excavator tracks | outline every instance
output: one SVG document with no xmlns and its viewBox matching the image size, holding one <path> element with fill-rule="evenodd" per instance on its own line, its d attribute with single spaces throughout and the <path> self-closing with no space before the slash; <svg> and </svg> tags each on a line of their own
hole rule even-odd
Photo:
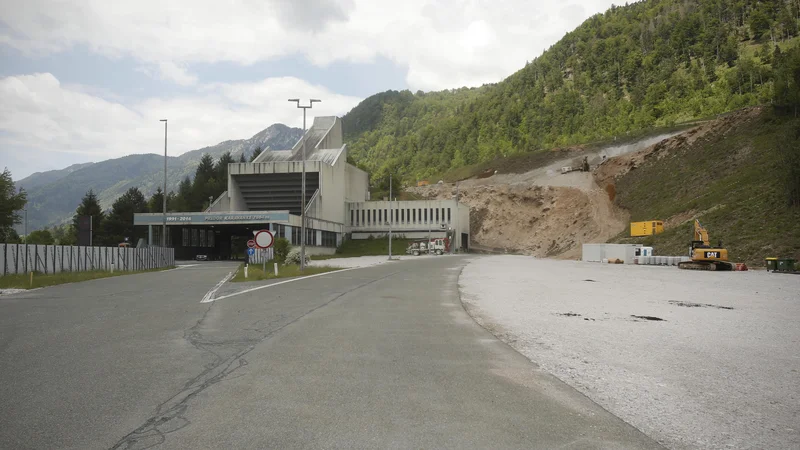
<svg viewBox="0 0 800 450">
<path fill-rule="evenodd" d="M 680 269 L 689 270 L 696 270 L 719 271 L 732 271 L 735 267 L 730 263 L 719 261 L 685 261 L 679 263 L 678 266 Z"/>
</svg>

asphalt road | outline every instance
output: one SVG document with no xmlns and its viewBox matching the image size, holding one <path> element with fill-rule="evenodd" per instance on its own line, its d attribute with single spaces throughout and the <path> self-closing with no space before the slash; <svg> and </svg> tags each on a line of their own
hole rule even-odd
<svg viewBox="0 0 800 450">
<path fill-rule="evenodd" d="M 66 285 L 0 298 L 0 448 L 145 449 L 276 448 L 659 448 L 658 444 L 537 367 L 474 323 L 464 311 L 458 298 L 458 277 L 466 257 L 446 257 L 397 262 L 316 277 L 231 296 L 211 303 L 199 303 L 205 294 L 235 266 L 211 262 L 181 269 Z M 219 295 L 228 295 L 244 287 L 228 284 Z"/>
</svg>

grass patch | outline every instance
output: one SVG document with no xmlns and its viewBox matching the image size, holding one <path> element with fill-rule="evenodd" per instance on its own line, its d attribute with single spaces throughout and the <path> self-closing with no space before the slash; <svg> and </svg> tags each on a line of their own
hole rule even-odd
<svg viewBox="0 0 800 450">
<path fill-rule="evenodd" d="M 388 256 L 389 245 L 388 238 L 383 238 L 356 240 L 352 239 L 344 242 L 337 250 L 336 254 L 332 255 L 327 255 L 313 256 L 312 260 L 323 260 L 352 257 L 367 256 Z M 398 255 L 405 254 L 406 249 L 410 243 L 410 239 L 397 238 L 393 237 L 392 242 L 392 255 Z"/>
<path fill-rule="evenodd" d="M 33 284 L 31 285 L 30 273 L 26 274 L 16 274 L 0 276 L 0 288 L 7 289 L 28 289 L 44 287 L 62 284 L 79 282 L 97 279 L 136 274 L 162 271 L 174 268 L 174 266 L 169 266 L 164 268 L 138 271 L 117 271 L 113 272 L 100 270 L 80 272 L 66 272 L 51 274 L 45 274 L 41 272 L 34 272 L 33 277 Z"/>
<path fill-rule="evenodd" d="M 631 220 L 666 220 L 674 216 L 690 219 L 665 230 L 662 234 L 646 238 L 630 238 L 627 231 L 616 237 L 612 242 L 627 243 L 639 242 L 651 245 L 659 255 L 686 255 L 693 235 L 693 220 L 695 216 L 708 229 L 712 244 L 717 245 L 720 240 L 727 249 L 731 260 L 754 266 L 763 266 L 765 257 L 793 257 L 800 260 L 800 207 L 790 207 L 788 202 L 786 152 L 800 151 L 800 140 L 796 134 L 800 126 L 800 120 L 766 111 L 756 119 L 733 127 L 725 134 L 719 133 L 660 159 L 653 158 L 617 181 L 617 203 L 631 212 Z"/>
<path fill-rule="evenodd" d="M 244 268 L 241 264 L 234 278 L 231 279 L 232 282 L 240 282 L 266 280 L 280 278 L 286 278 L 312 275 L 340 270 L 342 268 L 327 266 L 307 266 L 303 272 L 300 271 L 300 267 L 296 265 L 279 265 L 278 276 L 274 275 L 274 267 L 272 262 L 268 262 L 266 274 L 264 271 L 261 264 L 251 264 L 248 268 L 248 278 L 244 279 Z"/>
</svg>

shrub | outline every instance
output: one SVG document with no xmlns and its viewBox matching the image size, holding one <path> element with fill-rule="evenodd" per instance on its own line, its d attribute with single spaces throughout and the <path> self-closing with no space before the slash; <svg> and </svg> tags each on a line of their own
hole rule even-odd
<svg viewBox="0 0 800 450">
<path fill-rule="evenodd" d="M 286 257 L 285 262 L 286 264 L 290 264 L 299 265 L 301 260 L 300 253 L 300 248 L 296 247 L 291 249 Z M 310 256 L 306 253 L 305 258 L 307 264 L 310 260 Z"/>
<path fill-rule="evenodd" d="M 274 253 L 276 261 L 280 264 L 285 264 L 290 248 L 290 244 L 288 240 L 284 238 L 276 238 L 274 245 Z"/>
</svg>

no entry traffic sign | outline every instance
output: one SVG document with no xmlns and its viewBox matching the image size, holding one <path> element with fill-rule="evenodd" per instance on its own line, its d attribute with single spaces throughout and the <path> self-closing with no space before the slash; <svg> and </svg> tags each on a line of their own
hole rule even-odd
<svg viewBox="0 0 800 450">
<path fill-rule="evenodd" d="M 268 230 L 261 230 L 256 232 L 254 240 L 257 248 L 266 249 L 272 246 L 274 241 L 274 237 L 272 233 Z"/>
<path fill-rule="evenodd" d="M 256 243 L 254 239 L 253 241 L 252 239 L 247 241 L 247 247 L 252 249 L 252 248 L 256 247 Z"/>
</svg>

